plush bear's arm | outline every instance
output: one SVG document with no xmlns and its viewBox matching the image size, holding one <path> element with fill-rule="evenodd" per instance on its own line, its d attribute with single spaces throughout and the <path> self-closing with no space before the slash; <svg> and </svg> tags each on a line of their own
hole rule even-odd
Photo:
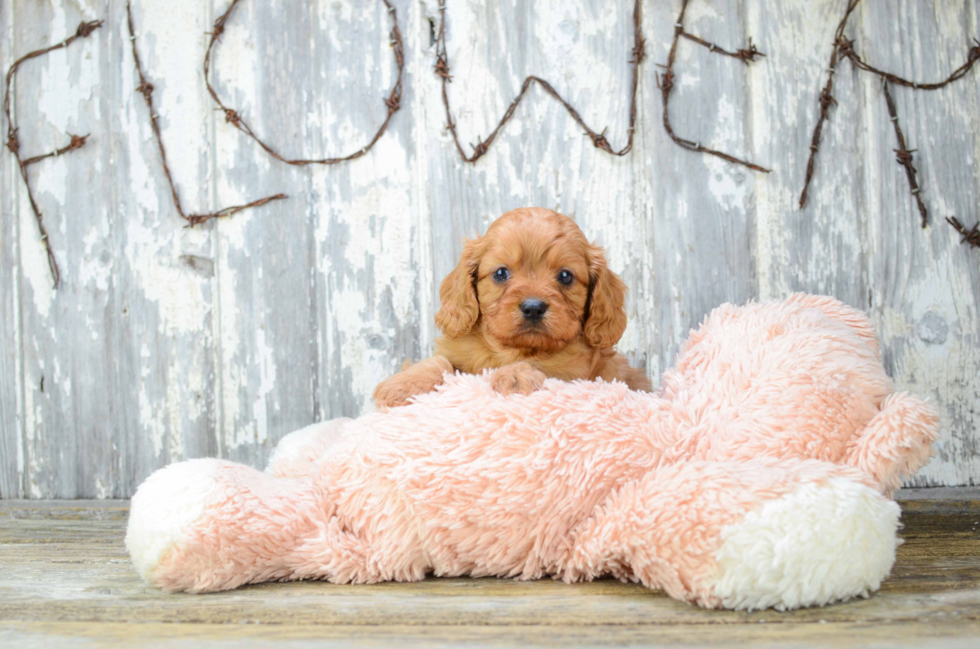
<svg viewBox="0 0 980 649">
<path fill-rule="evenodd" d="M 875 490 L 871 477 L 855 469 L 814 460 L 761 460 L 735 463 L 696 461 L 660 469 L 623 487 L 606 501 L 577 535 L 569 563 L 561 568 L 565 581 L 591 579 L 606 574 L 635 577 L 650 588 L 662 588 L 673 597 L 708 607 L 743 609 L 785 609 L 824 604 L 863 595 L 877 589 L 894 563 L 900 508 Z"/>
<path fill-rule="evenodd" d="M 927 463 L 933 453 L 932 444 L 939 436 L 939 414 L 928 403 L 906 393 L 896 393 L 885 398 L 881 404 L 879 410 L 859 436 L 853 439 L 847 449 L 846 463 L 861 469 L 875 477 L 882 492 L 889 496 L 900 486 L 901 480 L 911 476 Z"/>
</svg>

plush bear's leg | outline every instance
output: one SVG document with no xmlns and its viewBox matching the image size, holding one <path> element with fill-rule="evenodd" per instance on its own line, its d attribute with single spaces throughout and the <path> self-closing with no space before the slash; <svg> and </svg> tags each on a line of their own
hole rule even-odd
<svg viewBox="0 0 980 649">
<path fill-rule="evenodd" d="M 351 418 L 339 418 L 314 424 L 287 435 L 278 443 L 265 472 L 280 477 L 304 478 L 310 475 L 313 464 L 324 456 L 332 446 L 342 439 Z"/>
<path fill-rule="evenodd" d="M 395 549 L 376 541 L 372 519 L 341 517 L 327 492 L 306 481 L 275 477 L 242 465 L 219 460 L 194 460 L 175 464 L 152 474 L 138 489 L 132 500 L 126 543 L 137 571 L 149 582 L 168 591 L 204 592 L 231 589 L 244 584 L 275 580 L 324 579 L 336 582 L 370 582 L 391 579 L 422 579 L 427 568 L 412 534 L 404 539 L 390 533 Z M 394 527 L 400 521 L 397 510 L 383 524 Z"/>
<path fill-rule="evenodd" d="M 932 451 L 931 444 L 937 439 L 939 418 L 935 410 L 927 403 L 906 393 L 897 393 L 889 396 L 881 403 L 879 411 L 870 421 L 860 435 L 848 446 L 846 463 L 870 474 L 876 479 L 882 492 L 889 496 L 900 484 L 902 479 L 912 475 L 929 461 Z"/>
<path fill-rule="evenodd" d="M 894 564 L 899 507 L 868 484 L 868 476 L 851 468 L 810 460 L 758 461 L 735 463 L 691 462 L 662 469 L 626 486 L 610 498 L 576 536 L 575 545 L 563 575 L 566 580 L 589 579 L 608 573 L 637 580 L 652 588 L 662 588 L 673 597 L 706 606 L 738 609 L 789 608 L 823 604 L 866 594 L 878 588 Z"/>
</svg>

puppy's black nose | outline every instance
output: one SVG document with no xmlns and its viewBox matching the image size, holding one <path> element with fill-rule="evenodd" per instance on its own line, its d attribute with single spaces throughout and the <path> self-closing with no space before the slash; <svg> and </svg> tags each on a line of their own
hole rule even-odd
<svg viewBox="0 0 980 649">
<path fill-rule="evenodd" d="M 525 319 L 531 321 L 540 321 L 548 308 L 548 304 L 541 300 L 532 298 L 523 301 L 520 305 L 520 309 Z"/>
</svg>

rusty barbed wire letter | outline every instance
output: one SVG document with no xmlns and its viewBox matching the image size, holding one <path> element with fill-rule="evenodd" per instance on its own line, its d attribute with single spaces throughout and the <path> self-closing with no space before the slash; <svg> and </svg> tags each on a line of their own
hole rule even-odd
<svg viewBox="0 0 980 649">
<path fill-rule="evenodd" d="M 446 44 L 446 0 L 439 0 L 440 24 L 436 41 L 436 56 L 435 73 L 442 79 L 442 98 L 446 113 L 447 129 L 452 135 L 457 151 L 464 162 L 473 163 L 486 154 L 499 132 L 511 118 L 532 85 L 536 84 L 559 102 L 590 139 L 595 147 L 611 155 L 624 156 L 632 150 L 637 113 L 636 102 L 639 66 L 645 55 L 645 43 L 641 31 L 641 0 L 635 0 L 633 14 L 633 47 L 630 62 L 632 69 L 632 86 L 630 100 L 630 111 L 627 144 L 619 150 L 614 150 L 605 135 L 606 129 L 598 132 L 587 125 L 579 113 L 548 81 L 533 75 L 525 78 L 520 91 L 513 100 L 496 126 L 485 138 L 477 137 L 477 144 L 471 144 L 473 154 L 467 155 L 460 141 L 452 115 L 448 94 L 448 85 L 452 79 Z"/>
<path fill-rule="evenodd" d="M 148 80 L 144 72 L 138 50 L 132 15 L 131 5 L 128 0 L 126 5 L 127 17 L 127 22 L 135 65 L 139 80 L 136 90 L 143 98 L 148 110 L 151 126 L 159 151 L 164 172 L 170 188 L 175 207 L 179 215 L 188 223 L 188 228 L 208 221 L 214 218 L 228 217 L 243 210 L 264 205 L 270 201 L 286 199 L 286 195 L 281 193 L 270 196 L 242 205 L 223 208 L 212 212 L 197 214 L 187 214 L 183 207 L 167 161 L 166 149 L 164 145 L 152 96 L 155 88 Z"/>
<path fill-rule="evenodd" d="M 264 150 L 275 159 L 293 166 L 320 165 L 332 165 L 362 157 L 373 147 L 386 131 L 393 116 L 400 108 L 403 90 L 404 52 L 402 35 L 399 27 L 396 9 L 390 4 L 389 0 L 382 0 L 391 21 L 390 41 L 397 69 L 397 78 L 390 91 L 382 98 L 387 110 L 386 117 L 370 141 L 364 146 L 350 154 L 338 157 L 314 159 L 291 159 L 285 157 L 259 137 L 239 112 L 223 103 L 210 81 L 212 53 L 226 27 L 227 22 L 241 0 L 232 0 L 227 10 L 216 19 L 212 30 L 203 65 L 204 76 L 207 89 L 213 100 L 224 114 L 227 122 L 252 139 Z"/>
<path fill-rule="evenodd" d="M 44 55 L 56 50 L 66 48 L 78 39 L 87 38 L 104 24 L 103 20 L 87 22 L 81 22 L 73 35 L 53 46 L 31 52 L 17 59 L 11 66 L 6 75 L 5 97 L 3 106 L 8 125 L 6 146 L 14 155 L 17 160 L 20 173 L 25 185 L 30 203 L 46 253 L 54 287 L 58 289 L 60 282 L 60 270 L 50 242 L 48 233 L 43 221 L 43 216 L 33 194 L 28 167 L 48 158 L 57 157 L 78 150 L 86 144 L 89 135 L 68 134 L 71 141 L 65 146 L 47 153 L 23 159 L 20 153 L 20 142 L 17 135 L 18 129 L 12 117 L 12 109 L 15 103 L 15 98 L 12 93 L 12 85 L 18 69 L 24 62 Z"/>
</svg>

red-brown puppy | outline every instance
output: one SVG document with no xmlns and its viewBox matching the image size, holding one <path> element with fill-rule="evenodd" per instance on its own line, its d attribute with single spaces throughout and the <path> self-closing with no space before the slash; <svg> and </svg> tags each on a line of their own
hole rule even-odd
<svg viewBox="0 0 980 649">
<path fill-rule="evenodd" d="M 503 393 L 519 392 L 527 394 L 541 386 L 545 378 L 621 380 L 632 389 L 650 391 L 651 383 L 641 370 L 629 367 L 627 360 L 613 349 L 626 328 L 625 287 L 617 275 L 608 270 L 602 249 L 590 244 L 576 224 L 567 216 L 542 208 L 523 208 L 506 213 L 493 223 L 484 236 L 466 242 L 459 265 L 443 280 L 440 290 L 441 308 L 434 319 L 444 335 L 436 340 L 436 355 L 411 366 L 378 385 L 373 396 L 377 407 L 391 407 L 406 404 L 411 396 L 430 391 L 443 382 L 443 373 L 456 370 L 474 374 L 489 368 L 506 368 L 494 375 L 494 388 Z"/>
</svg>

